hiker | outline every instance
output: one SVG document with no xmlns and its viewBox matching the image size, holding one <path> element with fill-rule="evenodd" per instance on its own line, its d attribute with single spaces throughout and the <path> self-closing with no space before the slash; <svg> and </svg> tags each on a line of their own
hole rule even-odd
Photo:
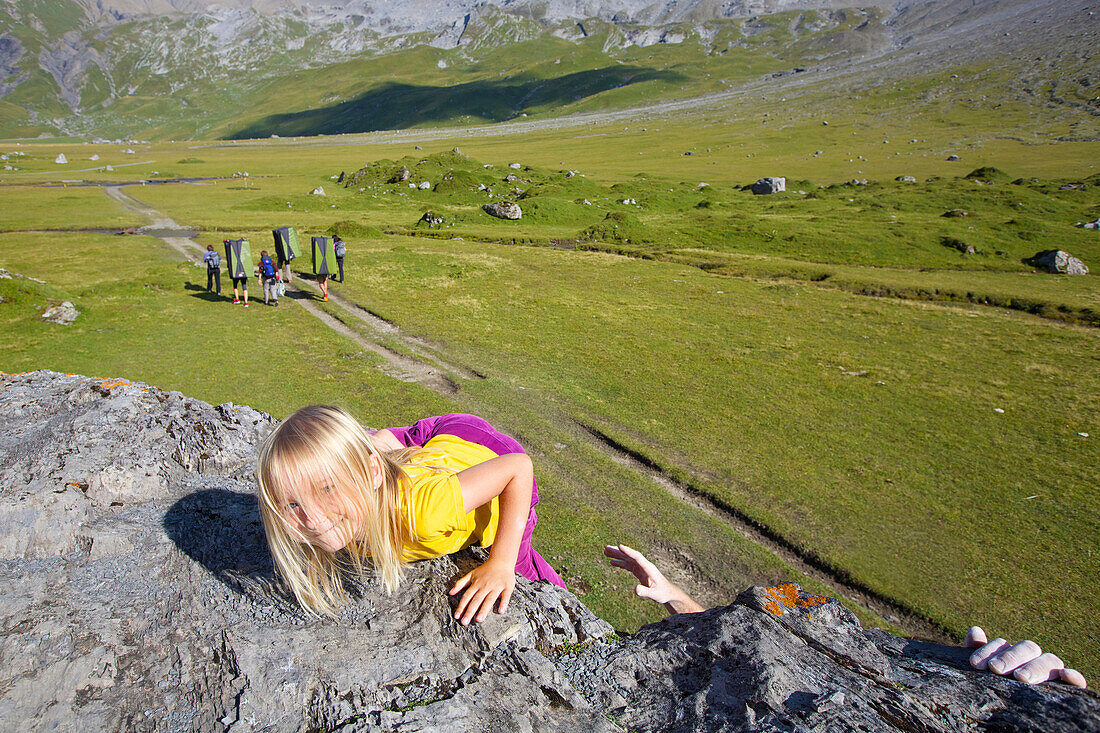
<svg viewBox="0 0 1100 733">
<path fill-rule="evenodd" d="M 243 292 L 243 304 L 246 309 L 249 305 L 248 300 L 248 290 L 247 275 L 243 274 L 239 277 L 232 277 L 233 291 L 234 298 L 232 303 L 237 304 L 242 303 L 238 288 Z"/>
<path fill-rule="evenodd" d="M 262 250 L 260 260 L 256 270 L 261 280 L 264 296 L 264 301 L 265 305 L 269 304 L 270 299 L 273 305 L 278 306 L 279 288 L 279 273 L 273 260 L 269 255 L 267 250 Z"/>
<path fill-rule="evenodd" d="M 329 275 L 325 274 L 314 275 L 316 281 L 322 292 L 322 301 L 328 301 L 328 283 Z"/>
<path fill-rule="evenodd" d="M 530 459 L 516 441 L 475 416 L 454 414 L 425 419 L 409 427 L 370 433 L 342 409 L 325 406 L 302 407 L 278 426 L 262 444 L 255 464 L 260 508 L 270 550 L 280 574 L 307 612 L 332 616 L 346 599 L 345 580 L 362 575 L 366 559 L 377 569 L 387 591 L 400 584 L 403 567 L 410 561 L 448 555 L 476 543 L 490 548 L 488 561 L 458 579 L 448 595 L 461 594 L 454 617 L 464 625 L 482 621 L 499 601 L 498 613 L 506 613 L 514 589 L 516 572 L 532 580 L 545 580 L 565 587 L 560 577 L 531 546 L 537 496 Z"/>
<path fill-rule="evenodd" d="M 339 282 L 344 283 L 344 259 L 346 252 L 346 245 L 339 235 L 333 235 L 333 252 L 337 262 L 339 271 Z"/>
<path fill-rule="evenodd" d="M 968 647 L 979 647 L 970 657 L 970 666 L 980 670 L 988 670 L 1000 675 L 1012 674 L 1020 682 L 1035 684 L 1057 679 L 1078 687 L 1086 688 L 1086 680 L 1078 671 L 1065 668 L 1064 663 L 1055 654 L 1043 653 L 1039 645 L 1029 640 L 1012 645 L 1001 637 L 988 642 L 984 629 L 974 626 L 969 629 L 964 645 Z M 670 614 L 702 612 L 706 610 L 680 588 L 665 578 L 661 571 L 640 552 L 625 545 L 605 546 L 604 552 L 613 566 L 628 570 L 639 580 L 634 589 L 634 593 L 664 606 Z"/>
<path fill-rule="evenodd" d="M 220 269 L 221 259 L 219 253 L 215 251 L 213 245 L 208 245 L 207 250 L 204 254 L 203 261 L 206 264 L 208 277 L 207 290 L 209 293 L 216 285 L 216 293 L 220 296 Z"/>
</svg>

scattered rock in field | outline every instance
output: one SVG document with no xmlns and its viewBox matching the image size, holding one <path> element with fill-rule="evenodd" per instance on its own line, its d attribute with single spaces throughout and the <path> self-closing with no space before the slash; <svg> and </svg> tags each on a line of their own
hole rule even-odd
<svg viewBox="0 0 1100 733">
<path fill-rule="evenodd" d="M 388 182 L 391 183 L 399 183 L 407 181 L 411 176 L 411 171 L 406 166 L 402 165 L 398 169 L 391 177 Z"/>
<path fill-rule="evenodd" d="M 575 170 L 569 170 L 565 172 L 565 177 L 570 178 L 576 176 L 579 172 Z"/>
<path fill-rule="evenodd" d="M 830 123 L 826 120 L 823 120 L 822 123 L 823 126 L 828 126 L 829 124 Z"/>
<path fill-rule="evenodd" d="M 422 150 L 422 146 L 418 145 L 415 145 L 414 148 L 416 150 Z"/>
<path fill-rule="evenodd" d="M 423 181 L 419 184 L 418 188 L 421 190 L 427 190 L 431 188 L 431 183 L 428 181 Z"/>
<path fill-rule="evenodd" d="M 696 189 L 702 189 L 710 186 L 709 185 L 709 184 L 705 182 L 701 182 L 697 185 Z"/>
<path fill-rule="evenodd" d="M 758 179 L 751 187 L 751 190 L 754 195 L 767 195 L 785 191 L 786 183 L 785 177 L 766 177 Z"/>
<path fill-rule="evenodd" d="M 585 205 L 592 205 L 592 202 L 591 202 L 586 198 L 582 200 L 582 204 Z"/>
<path fill-rule="evenodd" d="M 896 181 L 901 182 L 912 183 L 916 183 L 917 179 L 910 175 L 902 175 L 895 178 Z"/>
<path fill-rule="evenodd" d="M 325 192 L 322 186 L 319 186 L 311 191 L 311 195 L 326 196 Z"/>
<path fill-rule="evenodd" d="M 625 198 L 627 199 L 623 199 L 621 203 L 625 205 L 637 205 L 636 199 L 632 198 Z"/>
<path fill-rule="evenodd" d="M 1067 183 L 1059 187 L 1059 190 L 1065 191 L 1070 190 L 1083 190 L 1087 188 L 1086 184 L 1078 182 L 1073 182 Z"/>
<path fill-rule="evenodd" d="M 845 185 L 854 186 L 865 186 L 869 185 L 869 179 L 857 179 L 853 178 Z"/>
<path fill-rule="evenodd" d="M 1088 275 L 1089 269 L 1081 260 L 1061 250 L 1044 250 L 1024 260 L 1025 263 L 1053 274 L 1078 275 Z"/>
<path fill-rule="evenodd" d="M 451 152 L 455 155 L 463 157 L 467 157 L 462 152 L 459 147 L 455 146 L 456 147 L 453 147 Z"/>
<path fill-rule="evenodd" d="M 97 161 L 101 158 L 98 154 L 93 154 L 90 158 L 91 161 Z"/>
<path fill-rule="evenodd" d="M 520 180 L 519 176 L 513 173 L 508 173 L 504 180 L 506 182 L 514 182 Z"/>
<path fill-rule="evenodd" d="M 6 269 L 0 268 L 0 279 L 12 279 L 12 275 Z"/>
<path fill-rule="evenodd" d="M 478 188 L 477 190 L 481 191 L 485 191 L 488 187 L 483 183 L 479 183 Z"/>
<path fill-rule="evenodd" d="M 509 168 L 513 169 L 517 169 L 517 170 L 522 168 L 522 165 L 519 163 L 511 163 L 510 165 L 509 163 Z"/>
<path fill-rule="evenodd" d="M 941 244 L 946 247 L 956 250 L 964 254 L 973 255 L 977 253 L 976 249 L 972 245 L 954 237 L 945 236 L 941 238 Z"/>
<path fill-rule="evenodd" d="M 1077 222 L 1076 226 L 1083 228 L 1095 230 L 1100 230 L 1100 217 L 1096 221 L 1090 222 Z"/>
<path fill-rule="evenodd" d="M 440 227 L 444 222 L 444 218 L 429 210 L 424 213 L 418 223 L 424 223 L 431 227 Z"/>
<path fill-rule="evenodd" d="M 955 154 L 950 154 L 946 159 L 946 160 L 951 162 L 955 162 L 960 160 L 959 156 Z"/>
<path fill-rule="evenodd" d="M 345 171 L 341 171 L 337 179 L 337 183 L 340 184 L 344 183 L 346 179 L 346 173 Z"/>
<path fill-rule="evenodd" d="M 689 150 L 690 151 L 686 151 L 682 154 L 685 156 L 692 156 L 695 154 L 694 152 Z"/>
<path fill-rule="evenodd" d="M 501 201 L 483 205 L 483 210 L 488 214 L 497 218 L 512 220 L 519 220 L 522 216 L 522 212 L 520 207 L 517 203 L 509 201 Z"/>
<path fill-rule="evenodd" d="M 55 164 L 65 164 L 68 162 L 66 156 L 61 152 L 55 159 Z"/>
<path fill-rule="evenodd" d="M 42 320 L 47 321 L 61 325 L 71 325 L 79 315 L 79 311 L 75 307 L 70 301 L 63 301 L 62 303 L 51 306 L 44 311 L 41 315 Z"/>
<path fill-rule="evenodd" d="M 131 149 L 128 148 L 121 151 L 124 154 L 130 155 L 134 155 L 135 151 Z"/>
<path fill-rule="evenodd" d="M 970 216 L 969 211 L 962 209 L 957 208 L 955 209 L 947 210 L 940 216 L 947 218 L 960 218 Z"/>
</svg>

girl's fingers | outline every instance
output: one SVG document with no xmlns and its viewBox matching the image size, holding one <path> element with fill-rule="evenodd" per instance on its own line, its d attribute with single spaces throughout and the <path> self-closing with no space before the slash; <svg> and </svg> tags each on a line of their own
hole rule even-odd
<svg viewBox="0 0 1100 733">
<path fill-rule="evenodd" d="M 1017 668 L 1013 674 L 1018 681 L 1030 684 L 1037 684 L 1060 678 L 1060 672 L 1065 666 L 1061 659 L 1052 653 L 1044 653 Z"/>
<path fill-rule="evenodd" d="M 500 595 L 500 599 L 498 609 L 498 614 L 504 614 L 507 612 L 512 594 L 512 589 L 505 589 Z"/>
<path fill-rule="evenodd" d="M 988 668 L 996 674 L 1005 675 L 1040 656 L 1042 652 L 1041 648 L 1034 642 L 1030 640 L 1025 640 L 997 653 L 987 661 Z"/>
<path fill-rule="evenodd" d="M 454 595 L 457 593 L 469 583 L 472 573 L 467 573 L 455 583 L 455 585 L 449 590 L 448 595 Z"/>
<path fill-rule="evenodd" d="M 1008 647 L 1008 641 L 998 636 L 981 647 L 970 656 L 970 663 L 972 667 L 979 670 L 983 670 L 987 669 L 989 659 L 1002 650 Z"/>
<path fill-rule="evenodd" d="M 1075 669 L 1064 668 L 1060 671 L 1059 675 L 1062 681 L 1068 684 L 1083 688 L 1087 687 L 1086 681 L 1083 675 Z"/>
<path fill-rule="evenodd" d="M 982 628 L 978 626 L 972 626 L 968 631 L 965 641 L 965 646 L 971 648 L 984 646 L 988 641 L 986 634 Z"/>
</svg>

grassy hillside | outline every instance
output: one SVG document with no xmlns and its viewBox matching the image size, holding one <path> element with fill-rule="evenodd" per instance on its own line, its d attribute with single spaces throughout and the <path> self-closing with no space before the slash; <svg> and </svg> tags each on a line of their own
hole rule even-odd
<svg viewBox="0 0 1100 733">
<path fill-rule="evenodd" d="M 1094 674 L 1100 665 L 1086 593 L 1067 596 L 1062 587 L 1095 588 L 1097 442 L 1097 433 L 1097 329 L 1100 296 L 1093 280 L 1036 274 L 1021 261 L 1038 249 L 1062 246 L 1094 268 L 1100 264 L 1097 233 L 1073 225 L 1100 216 L 1094 143 L 1001 140 L 991 119 L 962 130 L 948 120 L 879 119 L 890 103 L 871 94 L 863 111 L 842 117 L 803 107 L 782 132 L 736 122 L 780 107 L 752 106 L 654 121 L 506 136 L 387 142 L 369 136 L 257 145 L 143 146 L 20 145 L 19 171 L 7 174 L 0 267 L 33 277 L 0 281 L 4 371 L 42 367 L 145 380 L 212 401 L 246 402 L 281 415 L 306 402 L 336 401 L 375 424 L 403 423 L 427 412 L 458 409 L 484 413 L 532 446 L 544 494 L 539 543 L 586 601 L 627 629 L 657 613 L 626 595 L 627 582 L 604 568 L 597 544 L 624 539 L 647 548 L 711 603 L 730 598 L 744 583 L 803 577 L 789 565 L 612 460 L 581 424 L 642 457 L 682 485 L 765 526 L 828 569 L 959 634 L 976 620 L 1007 636 L 1032 636 Z M 128 194 L 202 231 L 200 245 L 247 235 L 257 255 L 275 226 L 294 224 L 305 234 L 339 230 L 349 234 L 349 281 L 333 291 L 431 343 L 441 359 L 479 372 L 448 397 L 384 376 L 376 356 L 329 332 L 294 303 L 244 310 L 207 297 L 201 273 L 152 238 L 23 230 L 108 227 L 142 223 L 93 188 L 48 188 L 41 185 L 108 162 L 117 168 L 76 173 L 83 179 L 226 177 L 197 183 L 127 187 Z M 38 322 L 36 307 L 71 298 L 84 314 L 68 329 Z M 526 213 L 517 223 L 492 219 L 479 207 L 497 198 L 514 198 Z M 741 187 L 770 173 L 789 176 L 787 194 L 755 197 Z M 355 332 L 370 332 L 334 303 L 316 304 Z M 427 190 L 385 182 L 402 163 Z M 446 220 L 438 229 L 416 223 L 428 208 Z M 973 256 L 944 245 L 945 238 L 974 244 Z M 406 351 L 403 341 L 381 337 L 391 348 Z"/>
</svg>

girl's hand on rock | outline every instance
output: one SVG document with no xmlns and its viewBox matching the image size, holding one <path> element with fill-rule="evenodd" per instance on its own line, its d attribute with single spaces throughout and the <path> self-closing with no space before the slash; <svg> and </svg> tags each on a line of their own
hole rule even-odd
<svg viewBox="0 0 1100 733">
<path fill-rule="evenodd" d="M 499 597 L 498 613 L 502 614 L 506 613 L 516 583 L 514 568 L 491 558 L 486 562 L 458 580 L 448 593 L 452 596 L 466 588 L 458 603 L 454 616 L 464 626 L 475 620 L 479 623 L 485 620 Z"/>
<path fill-rule="evenodd" d="M 1059 680 L 1084 689 L 1087 685 L 1084 676 L 1076 670 L 1067 668 L 1059 657 L 1051 653 L 1044 653 L 1038 644 L 1028 639 L 1013 645 L 999 637 L 989 641 L 982 627 L 973 626 L 968 632 L 965 643 L 967 647 L 979 647 L 970 657 L 971 666 L 980 670 L 988 670 L 1000 675 L 1012 674 L 1018 681 L 1030 684 L 1038 684 L 1052 680 Z"/>
</svg>

